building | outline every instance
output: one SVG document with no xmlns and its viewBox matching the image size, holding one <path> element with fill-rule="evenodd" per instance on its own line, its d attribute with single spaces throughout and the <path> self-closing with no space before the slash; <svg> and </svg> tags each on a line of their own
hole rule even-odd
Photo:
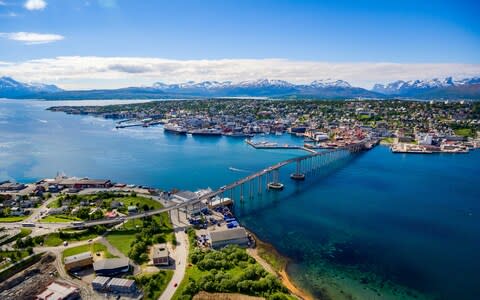
<svg viewBox="0 0 480 300">
<path fill-rule="evenodd" d="M 75 299 L 79 298 L 79 290 L 77 287 L 64 283 L 54 281 L 43 291 L 35 297 L 38 300 L 68 300 Z"/>
<path fill-rule="evenodd" d="M 111 278 L 111 279 L 107 284 L 106 286 L 109 291 L 115 293 L 134 293 L 136 290 L 135 281 L 130 279 L 116 278 Z"/>
<path fill-rule="evenodd" d="M 107 284 L 110 279 L 110 277 L 100 276 L 96 276 L 92 282 L 92 287 L 93 289 L 98 291 L 102 291 L 106 290 Z"/>
<path fill-rule="evenodd" d="M 172 201 L 179 204 L 191 201 L 198 199 L 198 195 L 196 193 L 189 191 L 180 191 L 173 195 Z"/>
<path fill-rule="evenodd" d="M 169 265 L 170 261 L 169 256 L 169 252 L 165 243 L 162 244 L 154 245 L 153 250 L 152 256 L 153 264 L 156 265 Z"/>
<path fill-rule="evenodd" d="M 78 178 L 71 178 L 60 177 L 49 183 L 52 185 L 57 185 L 62 186 L 66 188 L 73 189 L 77 189 L 77 190 L 89 188 L 108 188 L 112 186 L 111 181 L 106 179 L 100 179 Z"/>
<path fill-rule="evenodd" d="M 79 254 L 78 254 L 66 257 L 65 258 L 64 260 L 65 268 L 68 272 L 69 271 L 73 269 L 81 268 L 85 267 L 90 266 L 93 264 L 93 258 L 90 252 L 84 252 Z"/>
<path fill-rule="evenodd" d="M 25 185 L 20 183 L 13 183 L 9 181 L 4 181 L 0 183 L 0 192 L 15 191 L 19 191 L 25 188 Z"/>
<path fill-rule="evenodd" d="M 249 241 L 246 230 L 242 227 L 237 227 L 237 228 L 209 231 L 208 235 L 211 242 L 211 247 L 216 249 L 224 247 L 231 244 L 235 244 L 241 246 L 249 246 Z"/>
<path fill-rule="evenodd" d="M 93 266 L 95 273 L 100 276 L 111 276 L 122 273 L 126 273 L 130 270 L 129 259 L 127 258 L 113 258 L 109 259 L 104 259 L 94 262 Z"/>
</svg>

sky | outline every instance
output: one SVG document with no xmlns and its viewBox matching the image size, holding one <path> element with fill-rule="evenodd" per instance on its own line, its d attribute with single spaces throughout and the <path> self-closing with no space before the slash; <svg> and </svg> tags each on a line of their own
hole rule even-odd
<svg viewBox="0 0 480 300">
<path fill-rule="evenodd" d="M 317 79 L 343 79 L 354 85 L 369 88 L 375 83 L 384 83 L 397 80 L 426 79 L 450 76 L 459 78 L 480 76 L 480 1 L 411 1 L 339 0 L 333 1 L 273 0 L 175 0 L 0 0 L 0 76 L 9 76 L 22 81 L 51 83 L 67 89 L 111 88 L 130 86 L 149 85 L 155 82 L 175 83 L 189 81 L 218 80 L 242 81 L 263 78 L 286 80 L 295 83 L 307 83 Z"/>
</svg>

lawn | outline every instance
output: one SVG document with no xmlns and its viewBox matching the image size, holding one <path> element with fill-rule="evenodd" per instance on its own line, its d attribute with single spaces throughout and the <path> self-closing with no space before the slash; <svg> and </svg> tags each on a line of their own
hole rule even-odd
<svg viewBox="0 0 480 300">
<path fill-rule="evenodd" d="M 74 221 L 80 221 L 82 220 L 78 218 L 73 216 L 61 215 L 50 215 L 45 217 L 40 220 L 41 222 L 60 223 L 66 223 Z"/>
<path fill-rule="evenodd" d="M 109 252 L 108 251 L 106 246 L 100 243 L 96 242 L 94 243 L 88 244 L 70 248 L 65 249 L 62 254 L 62 258 L 85 252 L 92 252 L 92 254 L 99 252 L 103 252 L 105 257 L 108 258 L 113 258 L 117 257 L 113 255 Z"/>
<path fill-rule="evenodd" d="M 27 216 L 10 216 L 8 217 L 0 217 L 0 223 L 4 223 L 17 222 L 23 221 L 25 219 L 29 217 Z"/>
<path fill-rule="evenodd" d="M 92 239 L 98 236 L 99 234 L 94 232 L 90 232 L 86 230 L 81 230 L 83 231 L 78 231 L 74 232 L 70 231 L 63 231 L 64 236 L 62 237 L 61 237 L 59 232 L 56 232 L 52 233 L 42 236 L 43 238 L 43 244 L 46 246 L 57 246 L 61 245 L 64 241 L 80 241 L 85 240 Z"/>
<path fill-rule="evenodd" d="M 135 233 L 136 235 L 136 231 L 133 231 L 130 230 L 126 231 L 114 231 L 109 233 L 106 237 L 106 238 L 110 244 L 116 248 L 125 255 L 128 256 L 131 246 L 132 242 L 136 240 Z"/>
<path fill-rule="evenodd" d="M 459 129 L 455 129 L 454 131 L 456 135 L 466 137 L 473 137 L 474 135 L 472 129 L 468 128 L 461 128 Z"/>
</svg>

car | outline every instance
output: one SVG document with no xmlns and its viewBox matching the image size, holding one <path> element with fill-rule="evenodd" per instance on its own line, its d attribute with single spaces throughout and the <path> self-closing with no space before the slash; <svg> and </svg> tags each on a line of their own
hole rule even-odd
<svg viewBox="0 0 480 300">
<path fill-rule="evenodd" d="M 179 285 L 176 283 L 174 283 L 174 287 L 177 287 Z"/>
<path fill-rule="evenodd" d="M 93 242 L 92 241 L 92 239 L 88 240 L 89 243 Z"/>
<path fill-rule="evenodd" d="M 68 242 L 66 241 L 64 241 L 63 244 L 65 247 L 68 246 Z"/>
</svg>

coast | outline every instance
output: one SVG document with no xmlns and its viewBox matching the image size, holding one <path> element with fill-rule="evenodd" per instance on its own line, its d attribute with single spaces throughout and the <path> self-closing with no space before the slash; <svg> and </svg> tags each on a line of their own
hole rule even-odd
<svg viewBox="0 0 480 300">
<path fill-rule="evenodd" d="M 253 232 L 249 231 L 249 233 L 253 235 L 256 243 L 255 248 L 249 248 L 247 252 L 261 265 L 269 272 L 274 274 L 278 276 L 284 286 L 294 295 L 300 299 L 305 300 L 312 300 L 314 299 L 312 295 L 298 287 L 291 279 L 286 271 L 289 259 L 281 255 L 271 244 L 261 241 Z"/>
</svg>

